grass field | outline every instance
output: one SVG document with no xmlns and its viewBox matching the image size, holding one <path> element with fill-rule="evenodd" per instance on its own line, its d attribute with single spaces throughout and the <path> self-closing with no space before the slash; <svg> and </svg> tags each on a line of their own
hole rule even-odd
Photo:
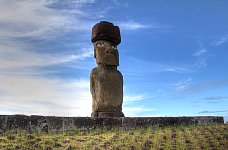
<svg viewBox="0 0 228 150">
<path fill-rule="evenodd" d="M 67 150 L 80 149 L 97 150 L 102 149 L 109 150 L 145 150 L 149 149 L 160 150 L 176 150 L 189 150 L 205 149 L 220 150 L 228 150 L 228 124 L 222 124 L 218 125 L 199 125 L 177 126 L 167 126 L 163 127 L 153 126 L 142 128 L 118 128 L 100 128 L 85 130 L 74 130 L 48 133 L 19 131 L 16 130 L 5 133 L 0 133 L 0 149 L 6 150 L 17 149 L 35 150 L 39 149 L 44 150 Z"/>
</svg>

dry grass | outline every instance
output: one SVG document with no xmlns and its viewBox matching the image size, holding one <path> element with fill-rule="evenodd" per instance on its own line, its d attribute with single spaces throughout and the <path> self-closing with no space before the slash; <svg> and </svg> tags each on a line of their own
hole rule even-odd
<svg viewBox="0 0 228 150">
<path fill-rule="evenodd" d="M 0 133 L 0 149 L 6 150 L 15 149 L 38 150 L 36 149 L 47 150 L 60 150 L 67 149 L 65 150 L 81 149 L 96 150 L 103 149 L 120 150 L 124 149 L 131 150 L 147 150 L 151 149 L 158 150 L 195 150 L 199 149 L 224 150 L 228 147 L 228 124 L 221 124 L 219 125 L 200 125 L 178 126 L 170 126 L 162 127 L 154 126 L 143 128 L 126 129 L 124 128 L 101 128 L 78 131 L 80 130 L 74 130 L 48 133 L 36 132 L 17 131 L 17 130 L 6 132 L 8 133 Z"/>
</svg>

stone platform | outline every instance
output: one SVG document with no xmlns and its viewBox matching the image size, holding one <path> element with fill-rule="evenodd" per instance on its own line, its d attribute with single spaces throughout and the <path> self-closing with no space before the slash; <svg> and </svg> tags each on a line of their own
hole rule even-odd
<svg viewBox="0 0 228 150">
<path fill-rule="evenodd" d="M 179 125 L 202 124 L 217 124 L 224 123 L 223 117 L 215 116 L 207 116 L 185 117 L 130 117 L 108 118 L 102 118 L 80 117 L 67 117 L 45 116 L 39 116 L 31 115 L 33 116 L 19 115 L 0 115 L 0 133 L 5 131 L 14 129 L 27 130 L 29 131 L 34 130 L 47 132 L 52 131 L 57 131 L 66 130 L 77 129 L 81 130 L 94 128 L 98 127 L 113 126 L 130 128 L 133 127 L 140 127 L 153 125 L 157 125 L 161 126 L 166 125 Z"/>
</svg>

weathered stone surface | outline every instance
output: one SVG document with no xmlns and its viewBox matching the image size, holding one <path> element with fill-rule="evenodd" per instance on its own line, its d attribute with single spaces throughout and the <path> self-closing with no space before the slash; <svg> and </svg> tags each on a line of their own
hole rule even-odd
<svg viewBox="0 0 228 150">
<path fill-rule="evenodd" d="M 2 126 L 5 127 L 6 130 L 11 129 L 15 129 L 20 127 L 22 128 L 26 128 L 28 127 L 29 117 L 24 115 L 14 115 L 12 116 L 6 116 L 5 115 L 6 119 L 5 121 L 0 121 L 1 122 L 3 122 Z"/>
<path fill-rule="evenodd" d="M 106 111 L 107 112 L 96 111 L 94 112 L 92 112 L 91 116 L 94 117 L 103 117 L 101 118 L 114 117 L 119 116 L 120 117 L 124 117 L 124 116 L 123 112 L 117 111 L 108 112 Z"/>
<path fill-rule="evenodd" d="M 93 101 L 92 104 L 92 112 L 91 117 L 122 117 L 125 115 L 122 113 L 123 93 L 123 77 L 121 73 L 117 70 L 117 66 L 119 66 L 119 54 L 116 45 L 120 44 L 120 34 L 119 27 L 115 26 L 111 23 L 107 22 L 100 22 L 93 27 L 92 32 L 92 42 L 94 42 L 94 55 L 96 62 L 98 66 L 91 71 L 90 78 L 90 89 L 92 96 Z"/>
<path fill-rule="evenodd" d="M 4 131 L 18 129 L 26 130 L 31 131 L 31 130 L 47 132 L 66 130 L 77 129 L 82 130 L 86 130 L 91 128 L 102 127 L 108 127 L 106 126 L 115 127 L 125 127 L 123 128 L 140 127 L 154 125 L 164 126 L 165 125 L 180 125 L 199 124 L 203 124 L 224 123 L 223 117 L 213 116 L 207 116 L 185 117 L 123 117 L 101 118 L 79 117 L 64 117 L 42 116 L 36 116 L 14 115 L 0 115 L 0 131 Z"/>
<path fill-rule="evenodd" d="M 99 40 L 94 43 L 94 56 L 96 59 L 96 63 L 98 64 L 102 64 L 114 66 L 119 66 L 119 54 L 117 48 L 113 43 L 103 40 Z"/>
<path fill-rule="evenodd" d="M 100 65 L 92 70 L 90 79 L 92 98 L 93 96 L 93 102 L 92 106 L 93 112 L 121 112 L 122 110 L 123 96 L 123 79 L 122 75 L 119 71 L 114 69 L 111 70 L 103 69 Z"/>
<path fill-rule="evenodd" d="M 93 43 L 97 41 L 98 40 L 104 40 L 109 41 L 115 44 L 116 45 L 118 45 L 121 41 L 120 31 L 118 26 L 114 26 L 112 23 L 105 21 L 101 21 L 101 22 L 96 24 L 96 25 L 93 26 L 92 31 L 92 36 L 91 38 Z"/>
</svg>

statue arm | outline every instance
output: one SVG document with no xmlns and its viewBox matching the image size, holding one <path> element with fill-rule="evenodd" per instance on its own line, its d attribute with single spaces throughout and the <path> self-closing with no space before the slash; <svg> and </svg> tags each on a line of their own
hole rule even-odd
<svg viewBox="0 0 228 150">
<path fill-rule="evenodd" d="M 95 90 L 95 86 L 94 83 L 95 85 L 94 78 L 94 77 L 96 73 L 96 69 L 94 68 L 90 74 L 90 91 L 93 97 L 94 95 Z"/>
<path fill-rule="evenodd" d="M 93 92 L 94 84 L 92 72 L 91 71 L 90 78 L 90 91 L 93 96 Z"/>
</svg>

